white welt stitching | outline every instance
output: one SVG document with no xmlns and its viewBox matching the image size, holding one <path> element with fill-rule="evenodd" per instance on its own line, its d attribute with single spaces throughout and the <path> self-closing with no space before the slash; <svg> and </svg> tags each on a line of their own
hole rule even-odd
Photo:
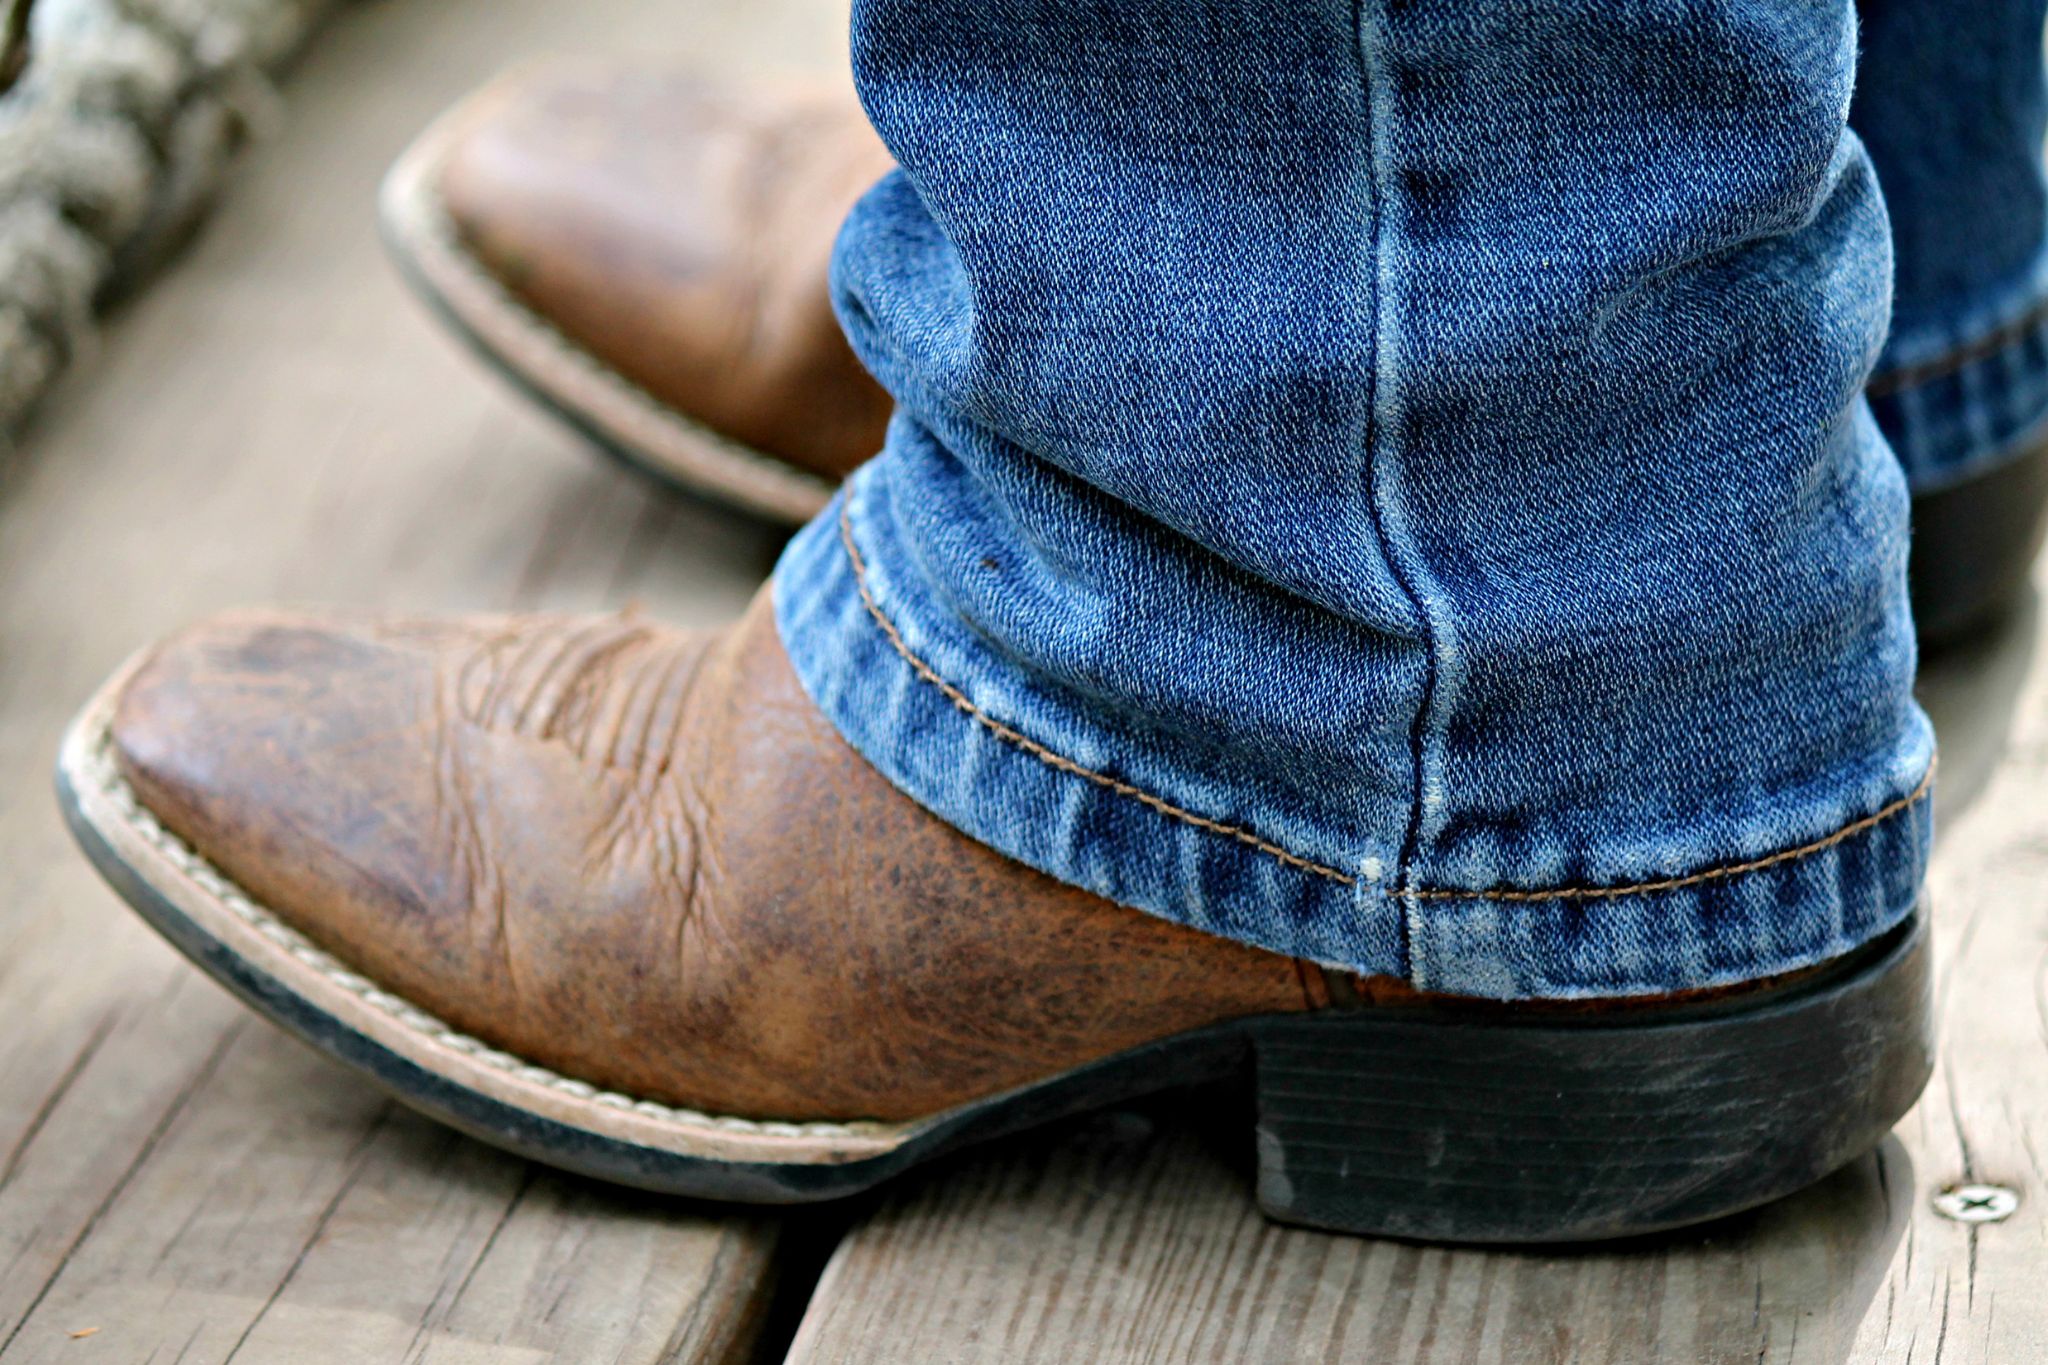
<svg viewBox="0 0 2048 1365">
<path fill-rule="evenodd" d="M 492 1069 L 581 1100 L 658 1119 L 710 1126 L 733 1132 L 782 1137 L 847 1137 L 873 1134 L 874 1125 L 756 1120 L 704 1113 L 606 1091 L 494 1048 L 449 1026 L 342 965 L 270 913 L 168 830 L 143 806 L 120 773 L 112 754 L 105 716 L 96 718 L 88 749 L 85 776 L 110 800 L 126 823 L 194 883 L 296 959 L 411 1032 L 463 1054 Z"/>
</svg>

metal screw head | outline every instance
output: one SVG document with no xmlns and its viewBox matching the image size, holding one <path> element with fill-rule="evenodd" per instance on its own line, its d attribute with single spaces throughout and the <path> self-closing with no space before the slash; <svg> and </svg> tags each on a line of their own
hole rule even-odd
<svg viewBox="0 0 2048 1365">
<path fill-rule="evenodd" d="M 1980 1184 L 1964 1184 L 1949 1187 L 1935 1195 L 1933 1204 L 1936 1211 L 1947 1218 L 1964 1223 L 1990 1223 L 2004 1220 L 2017 1210 L 2019 1201 L 2017 1192 L 2004 1186 Z"/>
</svg>

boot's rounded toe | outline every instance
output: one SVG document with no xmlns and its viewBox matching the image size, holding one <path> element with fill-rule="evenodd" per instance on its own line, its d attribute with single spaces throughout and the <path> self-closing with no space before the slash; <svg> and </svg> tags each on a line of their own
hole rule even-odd
<svg viewBox="0 0 2048 1365">
<path fill-rule="evenodd" d="M 385 991 L 490 1046 L 601 1089 L 716 1113 L 809 1120 L 924 1116 L 1195 1027 L 1307 1004 L 1297 963 L 1113 906 L 976 845 L 903 797 L 844 743 L 806 699 L 780 646 L 765 596 L 735 629 L 717 637 L 668 630 L 633 617 L 521 618 L 430 624 L 330 617 L 227 617 L 177 635 L 142 662 L 119 694 L 111 733 L 115 760 L 144 807 L 255 903 Z"/>
<path fill-rule="evenodd" d="M 661 66 L 561 62 L 523 71 L 478 94 L 451 119 L 433 177 L 433 196 L 462 252 L 558 336 L 663 407 L 740 444 L 812 474 L 837 479 L 878 449 L 891 404 L 855 358 L 830 310 L 828 276 L 832 241 L 852 203 L 890 168 L 892 161 L 850 96 L 722 83 Z M 545 393 L 553 388 L 544 376 L 530 376 Z"/>
<path fill-rule="evenodd" d="M 501 990 L 492 956 L 477 952 L 473 894 L 454 882 L 463 865 L 449 859 L 451 824 L 461 811 L 447 801 L 444 716 L 464 644 L 474 646 L 480 627 L 373 622 L 366 617 L 250 614 L 215 618 L 167 638 L 138 664 L 117 696 L 108 732 L 113 761 L 141 804 L 163 827 L 266 910 L 344 962 L 459 1025 L 485 1023 L 466 1002 L 491 1002 Z"/>
<path fill-rule="evenodd" d="M 319 772 L 321 755 L 346 749 L 362 760 L 378 746 L 405 742 L 417 683 L 410 669 L 392 667 L 399 653 L 370 635 L 365 621 L 250 613 L 222 616 L 188 628 L 160 643 L 138 664 L 119 693 L 108 731 L 115 763 L 145 806 L 167 827 L 210 860 L 240 872 L 260 872 L 257 848 L 270 855 L 290 845 L 332 841 L 332 816 L 358 788 L 374 784 L 392 765 L 352 761 L 343 769 Z"/>
</svg>

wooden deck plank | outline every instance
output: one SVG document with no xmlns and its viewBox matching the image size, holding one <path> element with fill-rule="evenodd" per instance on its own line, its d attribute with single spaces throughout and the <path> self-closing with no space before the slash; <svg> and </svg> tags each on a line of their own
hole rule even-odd
<svg viewBox="0 0 2048 1365">
<path fill-rule="evenodd" d="M 1801 1196 L 1703 1235 L 1562 1256 L 1446 1250 L 1286 1229 L 1265 1222 L 1251 1203 L 1244 1132 L 1214 1115 L 1240 1101 L 1219 1096 L 1146 1105 L 1013 1144 L 929 1176 L 852 1232 L 822 1279 L 790 1356 L 791 1361 L 1323 1361 L 1704 1362 L 1840 1358 L 1880 1290 L 1884 1261 L 1899 1244 L 1908 1213 L 1897 1197 L 1911 1164 L 1897 1143 Z"/>
<path fill-rule="evenodd" d="M 102 352 L 60 389 L 0 489 L 0 870 L 0 1360 L 721 1360 L 745 1358 L 789 1249 L 781 1221 L 636 1196 L 544 1172 L 427 1123 L 249 1015 L 152 936 L 93 876 L 60 828 L 47 777 L 67 714 L 127 652 L 199 614 L 250 600 L 334 601 L 419 610 L 612 607 L 637 598 L 668 619 L 709 623 L 733 616 L 773 560 L 775 536 L 662 496 L 600 462 L 485 375 L 400 290 L 374 239 L 373 190 L 389 157 L 440 108 L 507 64 L 539 52 L 672 49 L 710 67 L 843 70 L 843 6 L 809 0 L 654 7 L 619 0 L 411 0 L 345 8 L 293 78 L 281 136 L 257 152 L 196 249 L 109 326 Z"/>
<path fill-rule="evenodd" d="M 1220 1093 L 1141 1106 L 963 1158 L 908 1184 L 840 1243 L 793 1344 L 791 1362 L 1190 1360 L 1544 1363 L 1989 1362 L 2048 1360 L 2048 805 L 2048 669 L 2035 666 L 2043 614 L 2033 608 L 2011 631 L 1930 670 L 1922 690 L 1945 741 L 1942 829 L 1932 880 L 1944 1044 L 1935 1084 L 1880 1152 L 1782 1204 L 1687 1235 L 1559 1255 L 1428 1248 L 1273 1227 L 1253 1209 L 1243 1097 Z M 2009 1221 L 1970 1228 L 1934 1213 L 1931 1195 L 1956 1180 L 1993 1181 L 2019 1190 L 2022 1205 Z"/>
<path fill-rule="evenodd" d="M 1944 734 L 1961 733 L 1972 719 L 1996 730 L 2003 742 L 2002 760 L 1990 769 L 1968 812 L 1946 824 L 1929 886 L 1937 929 L 1937 983 L 1941 1062 L 1928 1093 L 1900 1129 L 1916 1168 L 1916 1188 L 1904 1247 L 1888 1266 L 1876 1310 L 1862 1323 L 1851 1359 L 1888 1362 L 2048 1360 L 2048 1059 L 2048 670 L 2038 644 L 2042 613 L 2037 606 L 2020 638 L 1943 668 L 1925 690 Z M 1994 1224 L 1964 1225 L 1936 1214 L 1928 1196 L 1954 1182 L 1990 1182 L 2017 1190 L 2022 1203 L 2013 1218 Z M 2023 673 L 2008 713 L 2000 693 L 2016 670 Z"/>
</svg>

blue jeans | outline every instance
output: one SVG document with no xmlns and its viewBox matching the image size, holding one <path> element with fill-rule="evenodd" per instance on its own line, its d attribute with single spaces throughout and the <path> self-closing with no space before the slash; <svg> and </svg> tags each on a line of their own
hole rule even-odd
<svg viewBox="0 0 2048 1365">
<path fill-rule="evenodd" d="M 776 573 L 777 620 L 799 676 L 825 714 L 897 787 L 968 834 L 1059 879 L 1196 928 L 1429 989 L 1506 998 L 1650 993 L 1752 979 L 1845 952 L 1911 913 L 1929 847 L 1932 734 L 1910 691 L 1916 656 L 1904 589 L 1908 488 L 1862 390 L 1883 352 L 1898 432 L 1982 426 L 1984 333 L 1958 323 L 1959 290 L 1999 337 L 2033 302 L 2041 225 L 1982 277 L 1942 264 L 1964 159 L 1918 147 L 1936 92 L 1915 85 L 1919 37 L 1943 0 L 1871 3 L 1871 30 L 1915 48 L 1891 69 L 1900 106 L 1858 110 L 1929 200 L 1887 351 L 1892 239 L 1869 153 L 1847 126 L 1859 38 L 1851 0 L 1523 0 L 857 0 L 853 52 L 863 102 L 901 165 L 854 209 L 835 255 L 836 302 L 857 351 L 899 401 L 885 449 L 790 546 Z M 1973 117 L 1973 139 L 2028 129 L 2039 101 Z M 1918 368 L 1939 363 L 1962 399 L 1918 405 Z M 1997 459 L 1995 439 L 1953 458 L 1931 434 L 1919 469 Z M 1944 41 L 1972 27 L 1940 12 Z"/>
<path fill-rule="evenodd" d="M 1874 411 L 1917 492 L 1934 491 L 1991 469 L 2040 437 L 2048 412 L 2048 181 L 2044 181 L 2043 143 L 2048 131 L 2048 81 L 2044 81 L 2042 47 L 2048 0 L 1867 0 L 1862 4 L 1864 53 L 1850 120 L 1872 153 L 1891 211 L 1897 260 L 1892 333 L 1868 388 Z"/>
</svg>

